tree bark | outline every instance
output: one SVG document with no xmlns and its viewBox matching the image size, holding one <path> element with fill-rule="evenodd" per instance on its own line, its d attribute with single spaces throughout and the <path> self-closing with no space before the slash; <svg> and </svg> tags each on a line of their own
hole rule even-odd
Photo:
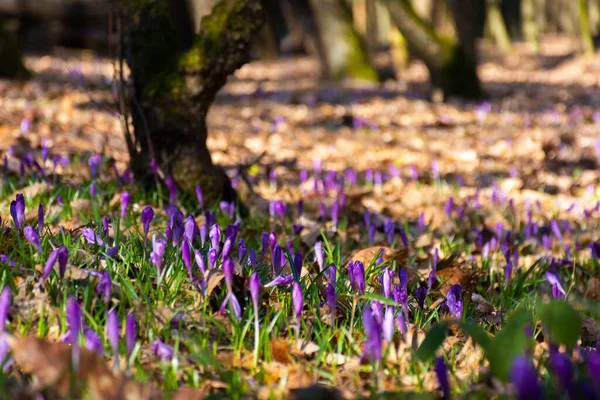
<svg viewBox="0 0 600 400">
<path fill-rule="evenodd" d="M 15 38 L 3 28 L 2 24 L 0 22 L 0 77 L 14 79 L 26 79 L 30 77 L 30 73 L 24 65 L 19 45 L 16 38 Z"/>
<path fill-rule="evenodd" d="M 318 37 L 322 44 L 322 60 L 324 74 L 327 79 L 337 80 L 346 78 L 376 81 L 379 75 L 370 62 L 363 40 L 353 26 L 351 12 L 341 0 L 312 0 L 312 9 L 316 10 L 315 15 Z"/>
<path fill-rule="evenodd" d="M 407 42 L 411 52 L 425 63 L 430 73 L 430 78 L 432 85 L 443 90 L 444 97 L 450 97 L 454 96 L 474 99 L 482 97 L 481 85 L 477 73 L 477 56 L 475 44 L 475 31 L 473 15 L 476 11 L 469 0 L 454 0 L 450 2 L 450 7 L 455 18 L 458 40 L 439 36 L 432 27 L 417 15 L 408 0 L 385 0 L 391 15 L 392 19 L 402 33 Z"/>
<path fill-rule="evenodd" d="M 523 34 L 525 39 L 536 53 L 539 51 L 538 30 L 536 15 L 536 7 L 535 0 L 521 0 L 521 14 L 522 28 Z"/>
<path fill-rule="evenodd" d="M 487 11 L 486 22 L 487 28 L 492 38 L 501 50 L 505 52 L 510 52 L 512 48 L 510 38 L 506 28 L 500 8 L 498 0 L 487 0 Z"/>
<path fill-rule="evenodd" d="M 591 56 L 594 54 L 594 46 L 589 24 L 588 10 L 586 0 L 578 0 L 578 8 L 579 30 L 584 50 L 586 55 Z"/>
<path fill-rule="evenodd" d="M 200 185 L 209 204 L 221 199 L 233 200 L 237 197 L 224 170 L 213 164 L 206 142 L 207 136 L 206 115 L 220 88 L 226 83 L 227 77 L 248 60 L 251 40 L 262 25 L 264 18 L 259 0 L 218 0 L 208 15 L 203 18 L 197 34 L 190 45 L 186 45 L 185 36 L 190 28 L 194 30 L 191 19 L 187 27 L 179 20 L 173 8 L 163 1 L 147 0 L 136 3 L 131 16 L 129 41 L 125 51 L 133 82 L 133 92 L 130 103 L 134 132 L 133 137 L 128 140 L 132 169 L 138 179 L 148 178 L 152 158 L 156 160 L 162 171 L 172 177 L 177 185 L 186 193 L 193 193 L 196 185 Z"/>
</svg>

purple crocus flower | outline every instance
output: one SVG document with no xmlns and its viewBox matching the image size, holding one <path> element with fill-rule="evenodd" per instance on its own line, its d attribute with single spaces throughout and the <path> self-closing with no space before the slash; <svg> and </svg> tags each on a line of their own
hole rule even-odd
<svg viewBox="0 0 600 400">
<path fill-rule="evenodd" d="M 135 316 L 133 313 L 129 313 L 126 318 L 125 335 L 127 351 L 130 356 L 135 346 L 136 336 L 136 325 Z"/>
<path fill-rule="evenodd" d="M 202 208 L 204 207 L 204 201 L 203 192 L 200 186 L 196 186 L 195 191 L 197 200 L 201 209 Z"/>
<path fill-rule="evenodd" d="M 434 370 L 440 386 L 440 388 L 443 394 L 442 399 L 450 399 L 450 386 L 448 370 L 443 358 L 444 357 L 438 357 L 435 361 L 434 366 Z"/>
<path fill-rule="evenodd" d="M 204 224 L 200 227 L 199 232 L 199 233 L 201 241 L 201 245 L 204 246 L 205 242 L 206 244 L 207 228 L 207 224 Z"/>
<path fill-rule="evenodd" d="M 302 290 L 298 282 L 294 282 L 292 289 L 292 300 L 294 312 L 299 326 L 300 325 L 301 317 L 303 306 L 303 297 Z"/>
<path fill-rule="evenodd" d="M 4 332 L 6 327 L 6 323 L 9 312 L 11 300 L 11 293 L 10 288 L 7 284 L 0 295 L 0 333 Z M 1 358 L 0 362 L 3 361 Z"/>
<path fill-rule="evenodd" d="M 184 241 L 182 247 L 182 258 L 185 266 L 188 271 L 188 275 L 191 280 L 192 278 L 192 254 L 191 256 L 192 251 L 191 247 L 187 241 Z"/>
<path fill-rule="evenodd" d="M 319 271 L 323 271 L 324 261 L 324 255 L 322 247 L 323 243 L 321 241 L 317 241 L 314 246 L 315 257 L 315 261 L 316 261 L 319 267 Z"/>
<path fill-rule="evenodd" d="M 156 268 L 159 276 L 160 276 L 162 268 L 163 257 L 166 250 L 167 244 L 165 240 L 161 239 L 157 239 L 153 236 L 152 246 L 153 248 L 150 257 L 151 262 Z"/>
<path fill-rule="evenodd" d="M 96 154 L 91 156 L 88 160 L 88 164 L 90 168 L 90 173 L 93 180 L 97 177 L 98 167 L 101 163 L 102 161 L 102 157 L 100 154 Z"/>
<path fill-rule="evenodd" d="M 600 352 L 596 351 L 589 352 L 586 358 L 586 364 L 588 372 L 592 379 L 595 385 L 596 389 L 600 391 Z"/>
<path fill-rule="evenodd" d="M 26 226 L 23 231 L 26 240 L 34 247 L 35 247 L 39 255 L 41 256 L 43 252 L 39 235 L 37 233 L 34 228 L 30 226 Z"/>
<path fill-rule="evenodd" d="M 513 267 L 512 262 L 510 258 L 509 257 L 506 261 L 505 274 L 505 287 L 507 287 L 509 283 Z"/>
<path fill-rule="evenodd" d="M 106 330 L 108 339 L 111 346 L 113 357 L 115 357 L 115 363 L 117 357 L 119 353 L 119 324 L 117 315 L 116 310 L 112 309 L 108 313 L 106 325 Z"/>
<path fill-rule="evenodd" d="M 551 228 L 552 232 L 556 238 L 560 241 L 562 241 L 563 237 L 559 226 L 557 221 L 556 220 L 552 220 L 551 223 Z"/>
<path fill-rule="evenodd" d="M 195 219 L 192 215 L 189 215 L 185 222 L 184 231 L 184 232 L 183 236 L 185 240 L 189 242 L 190 245 L 193 244 L 196 237 L 198 233 L 198 230 Z"/>
<path fill-rule="evenodd" d="M 109 232 L 109 221 L 107 216 L 104 216 L 102 220 L 103 228 L 103 233 L 105 237 L 107 237 Z M 103 245 L 103 243 L 98 243 L 99 245 Z"/>
<path fill-rule="evenodd" d="M 455 207 L 454 201 L 453 197 L 449 197 L 449 198 L 444 208 L 446 215 L 450 218 L 452 217 L 452 213 Z"/>
<path fill-rule="evenodd" d="M 328 268 L 325 269 L 323 273 L 326 278 L 327 278 L 329 282 L 333 283 L 335 286 L 337 275 L 337 267 L 335 263 L 331 263 Z"/>
<path fill-rule="evenodd" d="M 44 223 L 45 218 L 44 209 L 42 204 L 40 203 L 38 207 L 38 233 L 41 237 L 43 234 L 44 227 L 45 221 Z"/>
<path fill-rule="evenodd" d="M 121 204 L 120 213 L 121 211 L 121 217 L 124 218 L 127 216 L 127 213 L 130 201 L 130 195 L 128 191 L 124 191 L 120 196 Z"/>
<path fill-rule="evenodd" d="M 353 271 L 353 273 L 357 288 L 359 295 L 364 295 L 365 291 L 365 269 L 363 263 L 359 261 L 355 261 Z"/>
<path fill-rule="evenodd" d="M 206 274 L 206 269 L 204 259 L 200 251 L 196 250 L 195 251 L 195 257 L 196 263 L 204 276 L 205 272 Z"/>
<path fill-rule="evenodd" d="M 163 362 L 173 360 L 174 352 L 172 347 L 164 343 L 157 338 L 151 345 L 151 349 L 153 354 L 158 360 Z"/>
<path fill-rule="evenodd" d="M 225 305 L 229 303 L 238 321 L 241 321 L 242 311 L 239 303 L 233 291 L 232 286 L 233 279 L 234 265 L 230 259 L 227 258 L 223 260 L 222 270 L 223 269 L 224 276 L 227 290 L 227 294 L 220 308 L 221 313 L 224 313 Z"/>
<path fill-rule="evenodd" d="M 104 246 L 104 241 L 99 237 L 98 237 L 93 229 L 89 227 L 86 227 L 81 230 L 81 235 L 88 243 L 92 244 L 96 244 L 100 246 Z"/>
<path fill-rule="evenodd" d="M 141 214 L 142 223 L 143 227 L 144 242 L 144 246 L 146 246 L 148 233 L 149 233 L 150 225 L 154 217 L 154 212 L 151 206 L 146 206 L 143 210 Z"/>
<path fill-rule="evenodd" d="M 79 336 L 82 326 L 82 313 L 79 305 L 76 299 L 72 296 L 67 300 L 66 313 L 67 323 L 70 334 L 70 339 L 72 347 L 72 363 L 76 371 L 78 369 L 79 361 Z"/>
<path fill-rule="evenodd" d="M 394 307 L 390 306 L 387 306 L 384 314 L 382 328 L 383 332 L 383 336 L 386 342 L 390 343 L 392 341 L 395 329 L 394 324 Z"/>
<path fill-rule="evenodd" d="M 226 237 L 223 247 L 222 253 L 222 257 L 224 258 L 228 257 L 230 252 L 233 245 L 233 239 L 230 235 L 229 237 Z"/>
<path fill-rule="evenodd" d="M 52 251 L 48 257 L 43 270 L 41 279 L 40 280 L 38 284 L 38 286 L 42 285 L 49 276 L 57 261 L 61 252 L 61 248 L 56 248 L 56 249 Z"/>
<path fill-rule="evenodd" d="M 394 274 L 392 270 L 388 268 L 384 268 L 382 274 L 381 278 L 383 293 L 385 297 L 390 298 L 391 292 L 391 284 L 392 278 Z"/>
<path fill-rule="evenodd" d="M 167 176 L 166 181 L 167 186 L 169 190 L 169 201 L 171 204 L 175 201 L 177 194 L 177 187 L 172 177 L 171 176 Z"/>
<path fill-rule="evenodd" d="M 419 287 L 416 291 L 416 298 L 419 305 L 421 309 L 424 309 L 426 297 L 428 292 L 427 288 L 423 287 Z"/>
<path fill-rule="evenodd" d="M 514 360 L 511 368 L 510 379 L 515 387 L 517 393 L 517 397 L 521 400 L 532 399 L 538 399 L 543 398 L 542 393 L 542 389 L 535 369 L 531 362 L 525 356 L 519 356 Z"/>
<path fill-rule="evenodd" d="M 209 265 L 210 269 L 213 269 L 215 267 L 218 256 L 217 250 L 213 248 L 208 251 L 208 257 Z"/>
<path fill-rule="evenodd" d="M 370 305 L 364 304 L 362 316 L 363 326 L 365 331 L 366 341 L 361 359 L 368 356 L 373 363 L 379 361 L 382 356 L 382 329 L 380 324 L 373 315 Z"/>
<path fill-rule="evenodd" d="M 257 272 L 253 272 L 250 278 L 249 287 L 251 298 L 252 301 L 256 312 L 258 305 L 259 294 L 260 288 L 260 277 Z"/>
<path fill-rule="evenodd" d="M 221 232 L 220 226 L 216 224 L 215 224 L 211 227 L 209 235 L 211 242 L 212 249 L 216 249 L 217 254 L 220 248 Z"/>
<path fill-rule="evenodd" d="M 238 257 L 240 261 L 241 262 L 244 258 L 246 255 L 248 250 L 244 240 L 243 238 L 240 238 L 238 242 Z"/>
<path fill-rule="evenodd" d="M 555 271 L 549 271 L 545 273 L 546 279 L 552 288 L 552 294 L 554 299 L 561 298 L 566 296 L 566 292 L 562 286 L 560 282 L 560 277 Z"/>
<path fill-rule="evenodd" d="M 104 349 L 100 338 L 94 330 L 90 329 L 86 329 L 84 334 L 85 344 L 86 348 L 94 352 L 100 357 L 102 357 L 104 353 Z"/>
<path fill-rule="evenodd" d="M 25 215 L 24 217 L 25 209 L 25 203 L 23 195 L 20 193 L 18 193 L 15 200 L 10 203 L 10 213 L 16 227 L 19 231 L 21 229 L 25 221 Z"/>
<path fill-rule="evenodd" d="M 286 275 L 282 274 L 280 275 L 279 275 L 274 279 L 270 282 L 264 285 L 265 288 L 277 286 L 286 286 L 291 284 L 295 281 L 293 275 Z"/>
<path fill-rule="evenodd" d="M 553 351 L 550 357 L 550 368 L 557 378 L 560 386 L 565 391 L 570 394 L 574 394 L 573 367 L 572 363 L 568 356 L 564 353 Z M 571 398 L 576 398 L 573 396 L 568 396 Z"/>
<path fill-rule="evenodd" d="M 96 287 L 96 292 L 102 295 L 103 301 L 107 304 L 110 299 L 112 291 L 112 281 L 108 272 L 100 272 L 100 280 Z"/>
<path fill-rule="evenodd" d="M 455 318 L 460 319 L 462 315 L 463 307 L 463 302 L 460 297 L 461 293 L 461 288 L 460 284 L 455 284 L 448 292 L 446 298 L 446 304 L 448 307 L 449 311 Z"/>
<path fill-rule="evenodd" d="M 331 212 L 331 218 L 334 225 L 335 226 L 337 226 L 338 221 L 339 217 L 339 211 L 340 205 L 339 207 L 339 203 L 336 199 L 332 205 Z"/>
<path fill-rule="evenodd" d="M 369 245 L 372 246 L 374 245 L 375 239 L 376 227 L 374 224 L 368 227 L 368 237 Z"/>
</svg>

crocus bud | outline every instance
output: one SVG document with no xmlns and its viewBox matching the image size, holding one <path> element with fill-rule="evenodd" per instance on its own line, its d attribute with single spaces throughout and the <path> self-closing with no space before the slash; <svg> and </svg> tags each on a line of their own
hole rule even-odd
<svg viewBox="0 0 600 400">
<path fill-rule="evenodd" d="M 227 237 L 225 240 L 223 247 L 222 254 L 222 256 L 223 258 L 228 257 L 229 254 L 232 246 L 233 245 L 231 237 Z"/>
<path fill-rule="evenodd" d="M 177 193 L 177 187 L 172 177 L 168 176 L 166 179 L 166 183 L 168 187 L 169 191 L 169 201 L 170 203 L 174 203 Z"/>
<path fill-rule="evenodd" d="M 182 247 L 182 257 L 184 264 L 186 267 L 188 271 L 188 275 L 191 279 L 192 275 L 192 267 L 191 250 L 190 246 L 187 241 L 184 241 Z"/>
<path fill-rule="evenodd" d="M 206 274 L 206 269 L 203 256 L 202 255 L 200 251 L 196 250 L 195 251 L 195 257 L 196 263 L 204 276 L 205 272 Z"/>
<path fill-rule="evenodd" d="M 217 250 L 213 248 L 208 251 L 208 258 L 210 269 L 213 269 L 215 266 L 217 259 L 218 255 Z"/>
<path fill-rule="evenodd" d="M 169 346 L 158 339 L 156 339 L 151 345 L 152 352 L 157 359 L 161 361 L 169 361 L 173 359 L 174 353 L 173 349 Z"/>
<path fill-rule="evenodd" d="M 441 390 L 443 394 L 442 399 L 450 399 L 450 389 L 449 376 L 447 368 L 445 363 L 443 357 L 438 357 L 435 361 L 434 370 L 440 386 L 440 390 Z"/>
<path fill-rule="evenodd" d="M 200 186 L 196 186 L 195 191 L 197 200 L 201 209 L 202 208 L 204 207 L 204 199 L 202 190 Z"/>
<path fill-rule="evenodd" d="M 82 326 L 82 313 L 80 307 L 75 298 L 71 296 L 67 302 L 66 311 L 66 315 L 68 328 L 70 332 L 70 338 L 72 346 L 72 361 L 73 365 L 77 370 L 79 363 L 79 336 Z"/>
<path fill-rule="evenodd" d="M 258 303 L 260 287 L 260 278 L 257 272 L 253 272 L 250 278 L 249 287 L 252 301 L 255 306 L 256 307 Z"/>
<path fill-rule="evenodd" d="M 321 271 L 323 270 L 324 262 L 324 257 L 323 253 L 322 246 L 323 243 L 321 241 L 317 241 L 314 246 L 315 258 L 316 261 L 319 267 L 320 272 Z"/>
<path fill-rule="evenodd" d="M 198 229 L 194 218 L 191 214 L 186 220 L 185 222 L 184 233 L 184 239 L 190 243 L 191 244 L 193 244 L 197 234 Z"/>
<path fill-rule="evenodd" d="M 510 375 L 510 379 L 515 387 L 517 393 L 517 397 L 521 400 L 532 399 L 538 399 L 543 398 L 542 394 L 542 390 L 535 368 L 529 360 L 523 356 L 518 356 L 513 362 Z"/>
<path fill-rule="evenodd" d="M 383 335 L 384 339 L 389 343 L 392 341 L 395 329 L 394 324 L 394 307 L 390 306 L 387 306 L 385 312 L 382 325 Z"/>
<path fill-rule="evenodd" d="M 109 312 L 107 318 L 106 326 L 107 334 L 108 339 L 111 346 L 113 356 L 117 356 L 119 352 L 119 324 L 116 311 L 114 309 Z"/>
<path fill-rule="evenodd" d="M 162 266 L 162 261 L 166 248 L 166 241 L 162 239 L 157 239 L 153 237 L 153 244 L 152 242 L 153 248 L 150 257 L 151 263 L 156 267 L 159 274 L 160 274 Z"/>
<path fill-rule="evenodd" d="M 25 218 L 24 214 L 25 210 L 25 203 L 23 195 L 20 193 L 18 193 L 15 200 L 11 202 L 10 207 L 10 213 L 13 219 L 15 225 L 18 230 L 20 230 L 24 224 Z"/>
<path fill-rule="evenodd" d="M 11 300 L 11 293 L 10 288 L 7 284 L 4 288 L 0 296 L 0 333 L 5 332 L 6 323 L 9 312 Z"/>
<path fill-rule="evenodd" d="M 372 363 L 380 360 L 382 355 L 381 326 L 377 320 L 373 315 L 371 308 L 366 304 L 364 305 L 362 316 L 363 326 L 365 331 L 366 341 L 363 352 L 363 357 L 368 356 L 371 360 Z"/>
<path fill-rule="evenodd" d="M 125 334 L 126 340 L 127 351 L 129 355 L 132 353 L 135 345 L 136 337 L 136 328 L 135 315 L 132 313 L 128 313 L 126 320 L 126 330 Z"/>
<path fill-rule="evenodd" d="M 35 247 L 37 251 L 40 256 L 42 255 L 42 248 L 40 238 L 34 228 L 30 226 L 26 226 L 23 232 L 26 239 L 31 245 Z"/>
<path fill-rule="evenodd" d="M 38 233 L 41 237 L 43 235 L 43 231 L 45 222 L 44 223 L 45 218 L 44 209 L 42 204 L 40 203 L 38 207 Z"/>
<path fill-rule="evenodd" d="M 84 334 L 86 348 L 96 353 L 99 357 L 103 356 L 104 351 L 102 343 L 97 333 L 91 329 L 87 329 Z"/>
<path fill-rule="evenodd" d="M 273 270 L 275 275 L 279 275 L 281 271 L 282 267 L 282 262 L 281 264 L 282 256 L 283 252 L 281 248 L 278 244 L 276 244 L 273 250 L 272 259 Z"/>
<path fill-rule="evenodd" d="M 127 216 L 127 212 L 129 205 L 130 199 L 130 195 L 128 191 L 126 191 L 121 194 L 121 217 L 124 218 Z"/>
<path fill-rule="evenodd" d="M 214 249 L 218 252 L 220 248 L 221 233 L 220 226 L 216 224 L 215 224 L 211 227 L 209 235 L 211 242 L 212 249 Z"/>
<path fill-rule="evenodd" d="M 110 299 L 112 291 L 112 281 L 108 272 L 100 272 L 100 280 L 96 287 L 96 292 L 102 295 L 103 300 L 107 303 Z"/>
<path fill-rule="evenodd" d="M 150 225 L 154 217 L 154 212 L 151 206 L 146 206 L 143 210 L 141 214 L 142 223 L 143 227 L 144 242 L 144 246 L 146 245 L 148 232 L 149 234 Z"/>
<path fill-rule="evenodd" d="M 295 315 L 297 319 L 299 325 L 300 323 L 303 306 L 303 297 L 301 288 L 298 282 L 294 282 L 292 289 L 292 301 Z"/>
<path fill-rule="evenodd" d="M 461 291 L 461 287 L 459 284 L 455 284 L 448 292 L 446 298 L 446 303 L 448 307 L 449 311 L 455 318 L 460 319 L 462 315 L 463 307 L 463 303 L 460 297 Z"/>
</svg>

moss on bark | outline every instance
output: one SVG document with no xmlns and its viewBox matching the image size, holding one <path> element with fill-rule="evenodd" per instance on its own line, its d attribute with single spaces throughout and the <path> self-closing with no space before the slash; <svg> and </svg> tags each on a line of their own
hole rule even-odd
<svg viewBox="0 0 600 400">
<path fill-rule="evenodd" d="M 213 8 L 211 13 L 202 19 L 201 26 L 190 47 L 182 47 L 181 30 L 174 21 L 168 2 L 153 0 L 139 0 L 135 4 L 131 41 L 131 54 L 127 61 L 131 69 L 135 92 L 130 105 L 132 112 L 136 150 L 131 156 L 134 173 L 142 179 L 148 175 L 151 159 L 154 155 L 162 170 L 171 175 L 179 187 L 188 193 L 192 193 L 196 185 L 201 185 L 207 202 L 214 202 L 222 198 L 233 200 L 236 196 L 224 171 L 213 163 L 206 145 L 206 115 L 219 89 L 226 83 L 227 77 L 248 60 L 251 40 L 262 24 L 263 18 L 259 0 L 220 0 Z"/>
</svg>

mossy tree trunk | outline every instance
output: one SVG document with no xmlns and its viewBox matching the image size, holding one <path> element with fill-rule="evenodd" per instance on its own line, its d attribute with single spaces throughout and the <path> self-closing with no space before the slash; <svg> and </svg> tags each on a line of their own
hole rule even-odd
<svg viewBox="0 0 600 400">
<path fill-rule="evenodd" d="M 190 26 L 183 26 L 176 8 L 186 3 L 175 0 L 171 3 L 160 0 L 144 0 L 135 2 L 130 22 L 129 43 L 125 49 L 133 83 L 133 92 L 130 105 L 134 130 L 133 137 L 128 140 L 132 169 L 138 178 L 148 178 L 152 158 L 156 159 L 159 166 L 164 173 L 172 176 L 177 185 L 186 193 L 193 193 L 195 186 L 200 185 L 203 189 L 206 201 L 212 203 L 222 198 L 230 200 L 235 199 L 235 194 L 223 169 L 214 165 L 206 143 L 207 137 L 206 115 L 218 92 L 226 82 L 228 76 L 248 60 L 251 41 L 262 25 L 264 18 L 259 0 L 218 0 L 208 15 L 203 18 L 198 32 L 189 44 L 186 35 L 194 29 L 190 21 Z"/>
<path fill-rule="evenodd" d="M 481 85 L 477 73 L 477 54 L 475 44 L 475 25 L 474 21 L 476 10 L 471 0 L 454 0 L 450 2 L 450 8 L 456 22 L 457 39 L 439 36 L 430 25 L 417 15 L 409 0 L 385 0 L 393 20 L 405 38 L 411 53 L 424 62 L 429 70 L 432 85 L 442 90 L 445 98 L 454 96 L 474 99 L 482 97 Z"/>
<path fill-rule="evenodd" d="M 536 10 L 539 4 L 536 4 L 536 0 L 522 0 L 520 6 L 523 36 L 532 49 L 537 53 L 539 51 L 538 28 L 538 21 L 536 17 Z M 540 14 L 544 14 L 545 8 L 542 8 Z"/>
<path fill-rule="evenodd" d="M 347 78 L 353 79 L 378 80 L 377 72 L 370 62 L 365 45 L 352 23 L 352 12 L 346 3 L 342 0 L 288 0 L 291 8 L 301 21 L 303 33 L 309 37 L 321 63 L 322 75 L 325 79 L 336 80 Z"/>
<path fill-rule="evenodd" d="M 586 0 L 578 0 L 578 8 L 579 30 L 584 50 L 586 55 L 590 56 L 594 54 L 594 46 L 591 32 L 589 24 L 588 9 Z"/>
<path fill-rule="evenodd" d="M 26 79 L 30 77 L 30 73 L 24 65 L 19 45 L 16 39 L 4 29 L 0 22 L 0 78 L 19 79 Z"/>
<path fill-rule="evenodd" d="M 490 35 L 494 41 L 503 52 L 510 52 L 512 49 L 511 40 L 504 22 L 500 7 L 499 0 L 487 0 L 486 3 L 487 6 L 486 11 L 486 28 Z"/>
<path fill-rule="evenodd" d="M 315 15 L 319 38 L 322 42 L 324 51 L 322 61 L 326 78 L 335 80 L 348 78 L 374 81 L 378 80 L 378 74 L 369 59 L 365 44 L 353 25 L 351 9 L 341 0 L 312 0 L 313 10 L 316 10 Z"/>
</svg>

